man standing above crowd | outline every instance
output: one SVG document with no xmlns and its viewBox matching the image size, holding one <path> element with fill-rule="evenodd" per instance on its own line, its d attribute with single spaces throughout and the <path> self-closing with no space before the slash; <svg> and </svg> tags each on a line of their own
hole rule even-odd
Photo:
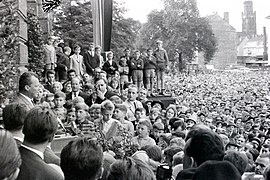
<svg viewBox="0 0 270 180">
<path fill-rule="evenodd" d="M 158 40 L 156 44 L 157 44 L 158 48 L 155 50 L 154 55 L 156 58 L 157 66 L 156 66 L 157 84 L 157 88 L 160 95 L 165 95 L 164 78 L 166 68 L 167 69 L 169 61 L 168 56 L 166 50 L 161 46 L 163 46 L 163 42 L 159 40 Z"/>
<path fill-rule="evenodd" d="M 45 54 L 44 52 L 45 58 L 45 71 L 50 70 L 54 70 L 56 66 L 55 67 L 57 59 L 56 58 L 56 51 L 53 45 L 54 41 L 55 40 L 51 37 L 49 37 L 47 41 L 47 44 L 44 45 L 44 50 Z"/>
<path fill-rule="evenodd" d="M 153 55 L 153 50 L 150 48 L 148 48 L 147 51 L 147 55 L 144 62 L 144 74 L 146 82 L 146 87 L 148 91 L 149 91 L 151 96 L 155 96 L 153 95 L 154 85 L 154 81 L 156 65 L 156 59 Z"/>
<path fill-rule="evenodd" d="M 132 57 L 131 56 L 131 52 L 130 48 L 127 47 L 124 51 L 124 57 L 126 58 L 128 66 L 130 67 L 128 68 L 131 69 L 130 65 L 131 65 L 131 61 Z M 132 80 L 132 74 L 131 70 L 129 72 L 129 76 L 128 74 L 129 78 L 130 83 Z"/>
<path fill-rule="evenodd" d="M 31 72 L 25 72 L 20 76 L 19 83 L 19 92 L 17 96 L 14 100 L 14 102 L 21 104 L 25 104 L 28 111 L 34 107 L 33 100 L 34 97 L 38 91 L 40 83 L 36 75 L 37 74 L 35 74 Z"/>
</svg>

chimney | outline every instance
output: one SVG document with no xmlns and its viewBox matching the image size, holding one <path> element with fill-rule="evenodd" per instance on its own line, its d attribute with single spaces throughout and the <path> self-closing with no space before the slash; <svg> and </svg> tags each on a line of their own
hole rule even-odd
<svg viewBox="0 0 270 180">
<path fill-rule="evenodd" d="M 229 12 L 224 12 L 224 20 L 229 23 Z"/>
<path fill-rule="evenodd" d="M 264 43 L 263 41 L 264 49 L 263 56 L 263 60 L 268 60 L 268 54 L 267 50 L 268 52 L 267 42 L 266 27 L 263 27 L 263 35 Z"/>
</svg>

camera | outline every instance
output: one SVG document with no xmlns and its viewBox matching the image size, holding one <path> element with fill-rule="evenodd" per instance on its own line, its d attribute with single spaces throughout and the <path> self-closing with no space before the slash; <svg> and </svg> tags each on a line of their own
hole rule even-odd
<svg viewBox="0 0 270 180">
<path fill-rule="evenodd" d="M 161 164 L 163 165 L 159 165 L 157 169 L 157 175 L 156 173 L 157 180 L 171 180 L 172 172 L 172 168 L 169 166 L 165 164 Z"/>
</svg>

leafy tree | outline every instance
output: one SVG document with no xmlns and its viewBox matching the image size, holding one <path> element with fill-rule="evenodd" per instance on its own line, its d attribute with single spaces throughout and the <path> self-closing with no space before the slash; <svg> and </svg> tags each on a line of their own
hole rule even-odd
<svg viewBox="0 0 270 180">
<path fill-rule="evenodd" d="M 91 2 L 87 1 L 82 3 L 78 2 L 77 5 L 63 5 L 55 14 L 55 20 L 54 27 L 55 35 L 59 36 L 65 40 L 71 47 L 75 44 L 73 43 L 79 43 L 84 47 L 85 47 L 90 43 L 88 42 L 93 42 L 93 23 L 92 19 Z"/>
<path fill-rule="evenodd" d="M 148 21 L 143 26 L 140 32 L 140 39 L 138 40 L 140 48 L 153 47 L 156 40 L 159 39 L 164 42 L 164 46 L 169 52 L 170 57 L 173 57 L 176 49 L 177 49 L 181 52 L 182 58 L 190 62 L 194 57 L 196 51 L 204 53 L 205 61 L 208 62 L 212 59 L 216 50 L 217 43 L 216 39 L 213 34 L 211 27 L 206 19 L 199 16 L 199 9 L 198 11 L 196 0 L 163 0 L 164 4 L 164 9 L 159 11 L 155 10 L 151 12 L 148 16 Z"/>
<path fill-rule="evenodd" d="M 89 42 L 93 42 L 93 26 L 91 6 L 91 2 L 86 1 L 82 3 L 78 2 L 77 5 L 64 5 L 56 12 L 55 17 L 55 21 L 54 25 L 55 35 L 62 37 L 66 41 L 68 42 L 70 46 L 77 42 L 83 46 L 87 46 Z M 113 4 L 112 33 L 111 44 L 111 48 L 115 55 L 121 55 L 122 51 L 125 47 L 129 47 L 134 48 L 138 32 L 141 26 L 139 22 L 134 20 L 131 18 L 125 18 L 124 14 L 126 10 L 121 3 L 114 1 Z"/>
<path fill-rule="evenodd" d="M 139 21 L 135 21 L 134 19 L 130 18 L 126 18 L 125 19 L 124 14 L 127 10 L 122 6 L 124 5 L 119 3 L 115 1 L 114 0 L 113 8 L 112 33 L 111 48 L 114 53 L 119 56 L 121 56 L 123 51 L 126 47 L 133 48 L 137 47 L 135 43 L 138 36 L 139 31 L 141 27 L 141 25 Z"/>
<path fill-rule="evenodd" d="M 40 24 L 36 15 L 28 11 L 27 16 L 28 22 L 27 20 L 28 26 L 28 39 L 27 43 L 28 49 L 28 70 L 31 71 L 35 72 L 39 77 L 42 77 L 42 74 L 44 70 L 44 66 L 43 57 L 44 57 L 43 48 L 44 42 L 42 36 L 42 31 L 40 25 Z"/>
<path fill-rule="evenodd" d="M 0 23 L 2 26 L 0 29 L 0 105 L 9 103 L 7 102 L 14 97 L 17 90 L 17 85 L 19 72 L 18 67 L 19 52 L 18 45 L 18 24 L 16 10 L 14 5 L 15 1 L 2 0 L 3 7 L 2 5 L 1 10 L 1 14 Z"/>
</svg>

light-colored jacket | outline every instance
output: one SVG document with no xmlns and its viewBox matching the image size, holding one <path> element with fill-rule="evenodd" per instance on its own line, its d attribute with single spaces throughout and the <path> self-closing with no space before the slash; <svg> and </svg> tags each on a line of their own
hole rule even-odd
<svg viewBox="0 0 270 180">
<path fill-rule="evenodd" d="M 83 56 L 81 55 L 72 54 L 74 55 L 70 56 L 70 69 L 74 69 L 75 70 L 77 75 L 81 75 L 82 76 L 84 74 L 85 70 L 84 71 Z"/>
</svg>

